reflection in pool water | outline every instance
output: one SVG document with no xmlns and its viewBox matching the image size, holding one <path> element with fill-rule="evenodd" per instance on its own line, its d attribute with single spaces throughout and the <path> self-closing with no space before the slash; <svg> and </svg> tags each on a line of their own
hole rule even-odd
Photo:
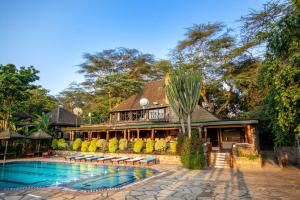
<svg viewBox="0 0 300 200">
<path fill-rule="evenodd" d="M 57 186 L 80 190 L 93 190 L 114 188 L 118 188 L 152 176 L 158 173 L 157 171 L 152 169 L 146 168 L 121 166 L 101 165 L 97 165 L 81 163 L 71 163 L 49 162 L 42 162 L 38 161 L 28 162 L 23 162 L 12 162 L 4 164 L 0 166 L 0 189 L 11 188 L 38 187 Z"/>
</svg>

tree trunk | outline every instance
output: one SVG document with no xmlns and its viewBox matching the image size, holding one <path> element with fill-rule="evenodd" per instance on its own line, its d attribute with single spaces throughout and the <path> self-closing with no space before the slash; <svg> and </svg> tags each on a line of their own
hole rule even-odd
<svg viewBox="0 0 300 200">
<path fill-rule="evenodd" d="M 190 139 L 191 137 L 191 131 L 192 133 L 191 128 L 191 115 L 190 112 L 187 116 L 187 120 L 188 130 L 188 135 Z"/>
<path fill-rule="evenodd" d="M 180 121 L 182 130 L 182 134 L 185 135 L 186 134 L 184 122 L 183 118 L 180 118 Z"/>
</svg>

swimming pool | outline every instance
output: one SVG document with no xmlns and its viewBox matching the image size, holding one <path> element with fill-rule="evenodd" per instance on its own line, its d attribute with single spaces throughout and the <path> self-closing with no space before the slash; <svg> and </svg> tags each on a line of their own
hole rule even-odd
<svg viewBox="0 0 300 200">
<path fill-rule="evenodd" d="M 133 167 L 121 166 L 99 165 L 80 163 L 47 162 L 35 161 L 21 161 L 19 162 L 10 162 L 5 164 L 1 164 L 0 169 L 0 189 L 15 188 L 47 187 L 54 186 L 78 190 L 88 191 L 99 190 L 114 188 L 120 188 L 127 185 L 152 176 L 158 173 L 157 171 L 149 168 Z"/>
</svg>

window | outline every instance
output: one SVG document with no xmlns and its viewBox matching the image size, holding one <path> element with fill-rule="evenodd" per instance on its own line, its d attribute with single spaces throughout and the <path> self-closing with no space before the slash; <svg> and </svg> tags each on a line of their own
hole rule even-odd
<svg viewBox="0 0 300 200">
<path fill-rule="evenodd" d="M 149 119 L 164 119 L 165 117 L 164 113 L 164 109 L 155 109 L 153 110 L 149 110 Z"/>
</svg>

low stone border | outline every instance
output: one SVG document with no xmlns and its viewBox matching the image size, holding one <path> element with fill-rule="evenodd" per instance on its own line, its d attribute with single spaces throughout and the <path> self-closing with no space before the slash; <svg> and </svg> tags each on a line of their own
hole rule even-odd
<svg viewBox="0 0 300 200">
<path fill-rule="evenodd" d="M 237 147 L 254 148 L 254 146 L 250 144 L 244 143 L 238 144 L 240 143 L 237 143 L 233 146 L 232 151 L 232 163 L 233 167 L 238 168 L 262 168 L 262 159 L 260 155 L 255 159 L 251 160 L 246 157 L 239 157 L 237 154 Z"/>
</svg>

